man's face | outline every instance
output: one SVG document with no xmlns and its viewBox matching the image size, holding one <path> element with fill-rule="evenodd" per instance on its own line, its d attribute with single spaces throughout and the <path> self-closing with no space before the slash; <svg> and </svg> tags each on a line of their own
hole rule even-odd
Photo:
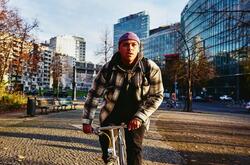
<svg viewBox="0 0 250 165">
<path fill-rule="evenodd" d="M 136 61 L 135 60 L 139 51 L 139 45 L 137 41 L 133 40 L 124 40 L 126 41 L 122 41 L 119 46 L 119 51 L 121 55 L 122 61 L 124 63 L 127 65 L 129 65 Z"/>
</svg>

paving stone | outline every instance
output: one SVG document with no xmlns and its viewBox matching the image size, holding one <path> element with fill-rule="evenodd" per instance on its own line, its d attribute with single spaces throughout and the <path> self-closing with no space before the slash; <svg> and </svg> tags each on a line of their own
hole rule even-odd
<svg viewBox="0 0 250 165">
<path fill-rule="evenodd" d="M 52 114 L 33 117 L 31 120 L 27 118 L 10 118 L 0 119 L 0 164 L 7 165 L 9 164 L 14 165 L 24 165 L 28 164 L 35 165 L 100 165 L 104 164 L 101 159 L 101 152 L 97 135 L 86 135 L 73 126 L 71 125 L 79 125 L 81 121 L 80 119 L 81 111 L 70 111 L 68 112 L 52 113 Z M 147 135 L 144 142 L 144 150 L 143 154 L 144 158 L 143 165 L 153 165 L 157 164 L 161 165 L 166 164 L 185 164 L 181 156 L 172 148 L 167 145 L 156 132 L 152 129 Z M 157 114 L 153 117 L 157 118 Z M 151 128 L 154 128 L 153 124 Z"/>
</svg>

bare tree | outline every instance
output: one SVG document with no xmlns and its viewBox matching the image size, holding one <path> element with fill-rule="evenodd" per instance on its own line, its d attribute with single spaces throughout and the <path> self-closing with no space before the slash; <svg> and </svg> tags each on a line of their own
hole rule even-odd
<svg viewBox="0 0 250 165">
<path fill-rule="evenodd" d="M 100 38 L 100 42 L 101 41 L 99 49 L 96 49 L 98 50 L 94 53 L 98 56 L 100 56 L 104 57 L 104 61 L 105 63 L 108 62 L 109 59 L 112 55 L 112 51 L 113 53 L 112 48 L 113 50 L 112 40 L 110 34 L 110 32 L 107 27 L 102 34 Z"/>
<path fill-rule="evenodd" d="M 181 56 L 179 59 L 166 68 L 166 75 L 169 75 L 169 79 L 173 84 L 173 82 L 178 81 L 179 86 L 182 87 L 182 92 L 186 97 L 184 110 L 189 112 L 192 111 L 192 94 L 194 87 L 194 85 L 200 85 L 206 82 L 214 77 L 215 73 L 214 67 L 213 67 L 212 63 L 208 61 L 209 57 L 209 56 L 208 52 L 206 55 L 204 45 L 202 40 L 199 36 L 195 36 L 197 37 L 193 39 L 192 47 L 188 46 L 188 42 L 187 33 L 186 35 L 181 32 L 178 27 L 174 26 L 173 25 L 174 30 L 179 34 L 179 39 L 177 47 L 177 52 L 179 52 Z"/>
</svg>

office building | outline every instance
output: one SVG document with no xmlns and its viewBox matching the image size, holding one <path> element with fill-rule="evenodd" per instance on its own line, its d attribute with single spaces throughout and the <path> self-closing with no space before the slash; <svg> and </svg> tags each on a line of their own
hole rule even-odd
<svg viewBox="0 0 250 165">
<path fill-rule="evenodd" d="M 204 51 L 209 61 L 212 61 L 216 69 L 216 77 L 206 87 L 205 91 L 215 97 L 226 94 L 231 96 L 236 100 L 249 98 L 250 89 L 246 85 L 244 81 L 249 74 L 242 69 L 241 63 L 249 59 L 250 55 L 249 53 L 250 49 L 250 39 L 249 12 L 244 12 L 244 10 L 249 10 L 249 0 L 190 0 L 181 13 L 181 30 L 184 35 L 190 51 L 192 53 L 197 44 L 203 45 Z M 199 37 L 199 41 L 194 39 Z"/>
<path fill-rule="evenodd" d="M 145 40 L 144 38 L 143 46 L 143 50 L 144 56 L 155 61 L 161 68 L 164 68 L 165 56 L 169 54 L 176 54 L 176 44 L 178 37 L 177 29 L 178 31 L 179 29 L 179 23 L 177 23 L 175 24 L 166 26 L 162 26 L 158 28 L 150 30 L 150 35 Z"/>
</svg>

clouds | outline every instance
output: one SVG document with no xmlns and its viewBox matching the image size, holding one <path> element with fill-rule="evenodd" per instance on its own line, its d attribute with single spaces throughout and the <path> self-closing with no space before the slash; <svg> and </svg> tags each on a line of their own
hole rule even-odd
<svg viewBox="0 0 250 165">
<path fill-rule="evenodd" d="M 29 20 L 37 18 L 39 22 L 40 30 L 37 34 L 40 41 L 47 40 L 54 36 L 67 34 L 72 35 L 76 35 L 84 37 L 87 43 L 86 59 L 97 63 L 96 56 L 95 58 L 94 53 L 100 41 L 100 36 L 106 27 L 113 33 L 113 25 L 117 22 L 119 18 L 142 11 L 146 10 L 150 17 L 151 28 L 155 28 L 162 25 L 173 23 L 179 21 L 181 12 L 188 0 L 167 0 L 169 1 L 161 0 L 150 0 L 146 1 L 142 0 L 126 0 L 122 1 L 112 0 L 90 0 L 92 1 L 84 0 L 42 0 L 44 1 L 36 0 L 10 0 L 10 5 L 19 9 L 21 15 Z"/>
</svg>

